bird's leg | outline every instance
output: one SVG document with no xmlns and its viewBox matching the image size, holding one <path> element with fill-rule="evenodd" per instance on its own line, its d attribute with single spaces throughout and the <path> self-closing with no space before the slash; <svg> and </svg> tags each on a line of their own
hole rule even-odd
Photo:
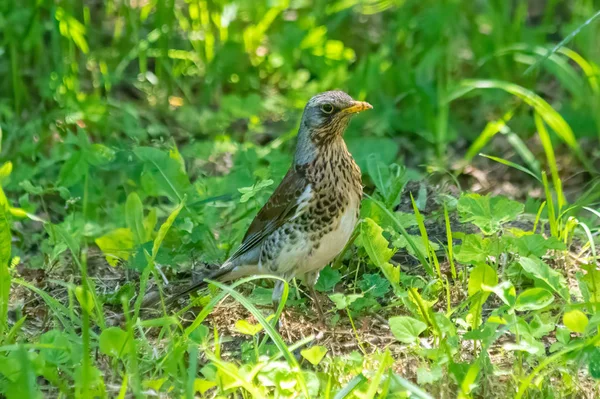
<svg viewBox="0 0 600 399">
<path fill-rule="evenodd" d="M 309 288 L 310 294 L 317 308 L 318 315 L 320 323 L 324 326 L 325 324 L 325 319 L 323 310 L 313 285 L 312 284 Z"/>
<path fill-rule="evenodd" d="M 314 272 L 310 272 L 305 275 L 305 283 L 308 288 L 313 301 L 316 305 L 319 319 L 320 323 L 325 327 L 325 319 L 323 310 L 320 302 L 316 292 L 314 288 L 319 276 L 319 271 Z"/>
</svg>

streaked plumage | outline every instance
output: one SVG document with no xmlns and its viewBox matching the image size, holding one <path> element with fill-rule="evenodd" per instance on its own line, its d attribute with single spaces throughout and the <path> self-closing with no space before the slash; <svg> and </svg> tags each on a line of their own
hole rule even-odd
<svg viewBox="0 0 600 399">
<path fill-rule="evenodd" d="M 367 103 L 355 101 L 346 93 L 339 91 L 330 91 L 314 96 L 305 107 L 299 130 L 297 148 L 293 164 L 280 184 L 252 222 L 240 246 L 220 268 L 206 277 L 227 281 L 255 274 L 274 274 L 288 280 L 296 276 L 303 277 L 311 290 L 318 277 L 319 271 L 334 259 L 346 245 L 358 220 L 362 193 L 361 172 L 349 152 L 342 137 L 352 114 L 372 107 Z M 278 303 L 284 283 L 277 283 L 273 295 L 274 304 Z M 190 286 L 176 296 L 196 290 L 202 283 Z"/>
</svg>

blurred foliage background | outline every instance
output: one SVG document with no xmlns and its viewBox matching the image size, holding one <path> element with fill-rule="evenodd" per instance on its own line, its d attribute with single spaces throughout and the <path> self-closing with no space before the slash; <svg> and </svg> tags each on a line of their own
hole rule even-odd
<svg viewBox="0 0 600 399">
<path fill-rule="evenodd" d="M 214 370 L 234 370 L 220 361 L 218 329 L 214 328 L 215 357 L 208 344 L 213 334 L 202 322 L 210 310 L 183 331 L 177 317 L 162 317 L 156 326 L 138 318 L 147 285 L 189 283 L 189 269 L 221 263 L 236 247 L 253 217 L 290 166 L 298 123 L 306 100 L 318 92 L 339 88 L 375 107 L 353 119 L 345 138 L 364 175 L 367 195 L 355 244 L 322 273 L 316 289 L 332 293 L 331 326 L 344 329 L 364 354 L 336 335 L 328 342 L 354 351 L 343 358 L 333 350 L 316 373 L 301 373 L 283 339 L 273 340 L 290 363 L 272 362 L 267 369 L 278 377 L 257 378 L 251 389 L 268 393 L 275 386 L 280 397 L 297 397 L 304 375 L 329 398 L 362 385 L 363 397 L 375 397 L 380 381 L 383 389 L 419 391 L 400 376 L 431 386 L 436 397 L 557 397 L 577 397 L 599 387 L 580 372 L 584 362 L 593 378 L 600 377 L 597 246 L 600 193 L 600 0 L 1 0 L 0 5 L 0 337 L 0 392 L 10 398 L 40 397 L 60 391 L 65 397 L 126 396 L 129 388 L 139 398 L 145 390 L 190 397 L 228 381 Z M 243 386 L 252 382 L 245 367 L 272 350 L 258 343 L 259 326 L 250 324 L 240 315 L 225 314 L 222 326 L 233 324 L 255 343 L 242 342 Z M 351 315 L 378 315 L 362 324 L 361 332 L 381 334 L 369 356 L 364 349 Z M 251 303 L 270 304 L 268 281 L 237 301 L 260 316 Z M 411 371 L 392 369 L 388 324 L 402 346 L 395 353 Z M 315 346 L 301 355 L 316 366 L 328 348 Z M 114 309 L 127 315 L 125 330 L 107 323 Z M 500 340 L 491 361 L 487 352 L 506 331 L 516 335 L 515 344 Z M 308 306 L 296 287 L 288 305 Z M 210 360 L 197 374 L 199 352 Z"/>
<path fill-rule="evenodd" d="M 384 0 L 294 1 L 116 0 L 5 0 L 0 7 L 0 124 L 3 134 L 1 157 L 13 163 L 12 175 L 2 181 L 9 198 L 28 213 L 41 213 L 53 222 L 64 223 L 72 234 L 94 240 L 122 224 L 126 194 L 136 191 L 163 216 L 159 205 L 188 198 L 186 225 L 190 247 L 206 246 L 200 250 L 207 261 L 221 259 L 230 246 L 203 239 L 210 225 L 234 241 L 240 239 L 251 215 L 276 185 L 264 183 L 250 191 L 245 207 L 227 200 L 239 195 L 238 188 L 273 179 L 276 184 L 289 165 L 298 120 L 306 100 L 317 92 L 338 88 L 374 104 L 374 110 L 352 122 L 346 137 L 350 148 L 364 171 L 368 154 L 376 153 L 385 164 L 395 161 L 414 167 L 426 164 L 434 171 L 454 169 L 456 160 L 470 161 L 497 131 L 510 134 L 518 154 L 539 172 L 539 164 L 529 155 L 541 152 L 539 142 L 528 150 L 524 143 L 535 139 L 536 130 L 527 95 L 538 95 L 552 105 L 545 122 L 564 118 L 567 123 L 551 140 L 584 161 L 598 152 L 597 140 L 600 135 L 600 100 L 598 76 L 600 24 L 581 25 L 600 7 L 598 0 L 514 0 Z M 576 29 L 581 29 L 567 46 L 525 74 L 525 70 L 545 55 L 556 43 Z M 41 236 L 23 234 L 23 242 L 47 236 L 40 232 Z M 502 157 L 516 151 L 506 147 Z"/>
</svg>

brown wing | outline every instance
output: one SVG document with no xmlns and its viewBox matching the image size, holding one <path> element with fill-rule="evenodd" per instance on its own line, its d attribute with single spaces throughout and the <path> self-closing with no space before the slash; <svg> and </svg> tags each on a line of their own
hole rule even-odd
<svg viewBox="0 0 600 399">
<path fill-rule="evenodd" d="M 292 167 L 288 172 L 280 184 L 256 216 L 251 224 L 244 237 L 240 246 L 230 258 L 231 261 L 254 248 L 258 245 L 268 236 L 290 219 L 295 213 L 298 207 L 298 199 L 302 194 L 306 187 L 307 183 L 303 168 Z"/>
</svg>

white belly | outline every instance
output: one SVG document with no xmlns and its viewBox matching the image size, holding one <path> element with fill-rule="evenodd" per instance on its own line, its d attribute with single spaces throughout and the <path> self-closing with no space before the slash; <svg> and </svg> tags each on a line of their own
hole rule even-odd
<svg viewBox="0 0 600 399">
<path fill-rule="evenodd" d="M 341 217 L 337 228 L 328 233 L 322 237 L 319 247 L 308 256 L 301 270 L 297 271 L 297 275 L 321 269 L 331 262 L 343 249 L 352 235 L 357 222 L 357 209 L 359 205 L 353 201 Z"/>
<path fill-rule="evenodd" d="M 279 229 L 273 233 L 271 239 L 276 242 L 280 240 L 284 242 L 276 258 L 269 262 L 265 262 L 262 258 L 259 260 L 258 269 L 261 273 L 274 274 L 281 276 L 287 279 L 307 273 L 320 270 L 332 261 L 343 249 L 351 236 L 356 224 L 359 203 L 354 199 L 337 222 L 335 229 L 320 238 L 318 248 L 314 248 L 314 244 L 306 232 L 299 232 L 296 240 L 289 240 L 284 233 L 285 227 Z"/>
</svg>

